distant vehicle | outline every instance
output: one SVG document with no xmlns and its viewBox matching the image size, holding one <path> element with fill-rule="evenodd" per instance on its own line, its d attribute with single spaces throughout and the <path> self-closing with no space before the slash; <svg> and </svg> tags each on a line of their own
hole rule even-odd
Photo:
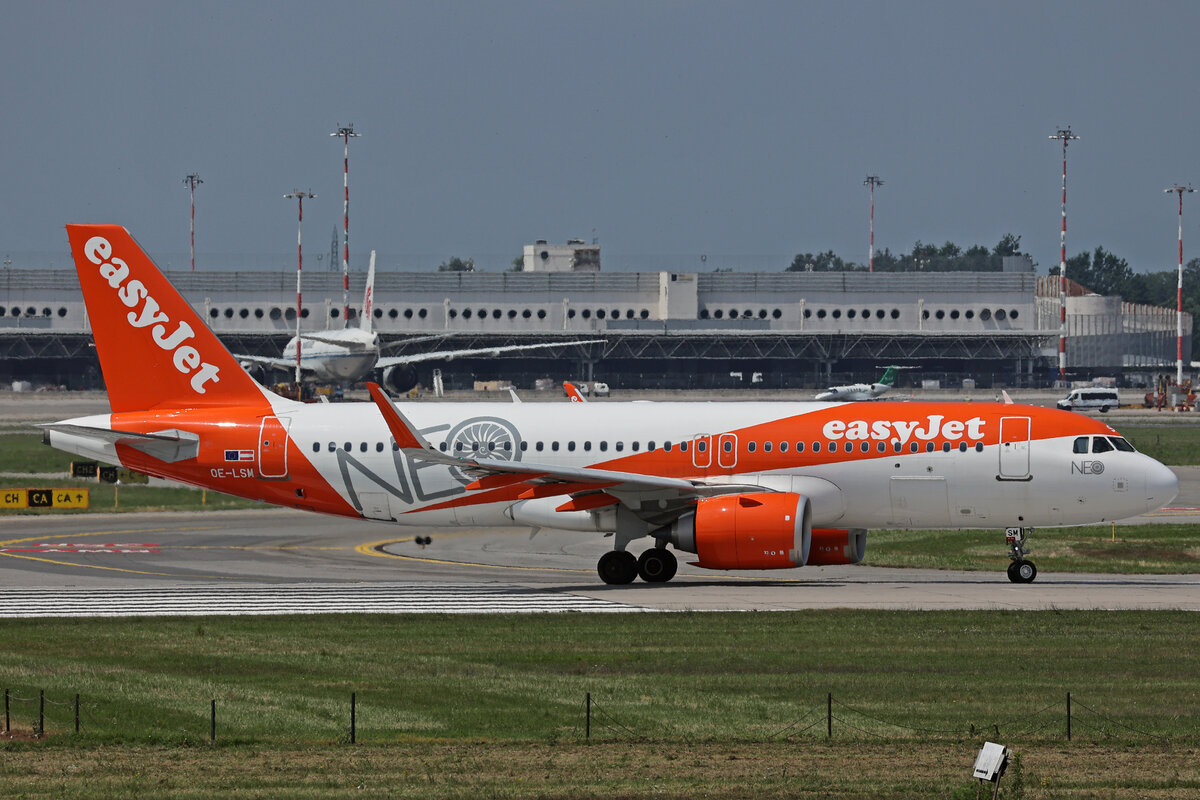
<svg viewBox="0 0 1200 800">
<path fill-rule="evenodd" d="M 392 345 L 381 345 L 379 334 L 373 331 L 373 287 L 375 276 L 375 254 L 372 250 L 359 327 L 300 333 L 285 345 L 281 357 L 234 354 L 239 363 L 258 381 L 265 384 L 268 371 L 290 371 L 295 370 L 298 346 L 300 350 L 300 366 L 304 378 L 329 383 L 354 384 L 373 376 L 388 389 L 397 393 L 404 393 L 416 386 L 418 381 L 415 363 L 561 346 L 565 344 L 589 344 L 605 340 L 559 341 L 518 345 L 452 350 L 437 350 L 400 356 L 382 356 L 381 352 Z"/>
<path fill-rule="evenodd" d="M 861 383 L 831 387 L 816 395 L 815 400 L 820 401 L 856 401 L 873 400 L 892 388 L 895 382 L 896 373 L 901 367 L 893 365 L 887 367 L 879 382 L 872 384 Z"/>
<path fill-rule="evenodd" d="M 1059 400 L 1056 404 L 1059 409 L 1074 411 L 1093 409 L 1098 409 L 1101 413 L 1105 413 L 1111 408 L 1119 408 L 1118 390 L 1114 388 L 1091 388 L 1089 389 L 1076 389 L 1071 391 L 1066 398 Z"/>
</svg>

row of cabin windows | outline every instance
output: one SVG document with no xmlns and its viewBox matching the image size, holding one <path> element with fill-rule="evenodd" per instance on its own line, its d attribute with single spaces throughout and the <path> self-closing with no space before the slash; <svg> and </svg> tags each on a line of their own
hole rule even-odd
<svg viewBox="0 0 1200 800">
<path fill-rule="evenodd" d="M 244 307 L 236 311 L 231 306 L 223 309 L 213 308 L 209 309 L 209 315 L 213 320 L 223 317 L 230 320 L 236 315 L 242 319 L 247 319 L 252 315 L 257 319 L 268 318 L 274 321 L 282 319 L 295 320 L 296 309 L 273 307 L 269 309 L 259 308 L 251 309 Z M 401 315 L 406 319 L 411 319 L 415 316 L 420 319 L 426 319 L 429 311 L 424 308 L 417 309 L 407 308 L 402 311 L 392 308 L 386 312 L 389 319 L 396 319 Z M 336 319 L 341 316 L 341 309 L 334 308 L 329 311 L 330 318 Z M 301 308 L 301 319 L 307 319 L 310 315 L 310 308 Z M 385 312 L 377 307 L 374 311 L 375 318 L 382 318 Z M 350 319 L 356 318 L 358 312 L 351 308 Z M 59 316 L 65 316 L 66 308 L 60 309 Z M 13 316 L 18 316 L 19 309 L 13 308 Z M 49 317 L 50 313 L 47 308 L 44 314 Z M 0 316 L 4 315 L 3 308 L 0 308 Z M 32 315 L 34 310 L 30 309 L 27 315 Z M 510 317 L 515 316 L 515 312 L 510 312 Z"/>
<path fill-rule="evenodd" d="M 467 452 L 512 452 L 512 442 L 465 443 L 455 442 L 454 449 L 455 454 Z M 840 444 L 840 449 L 846 453 L 871 451 L 873 443 L 865 441 L 858 443 L 847 441 Z M 762 453 L 774 452 L 787 453 L 791 444 L 785 441 L 775 442 L 767 441 L 762 443 Z M 680 452 L 688 452 L 689 442 L 685 441 L 676 444 L 664 441 L 662 450 L 669 453 L 677 446 Z M 1087 437 L 1082 437 L 1075 442 L 1075 453 L 1087 453 Z M 1095 437 L 1098 441 L 1093 452 L 1104 452 L 1115 447 L 1102 442 L 1105 437 Z M 1107 437 L 1115 443 L 1120 442 L 1114 449 L 1133 451 L 1133 447 L 1122 439 Z M 839 451 L 839 442 L 824 442 L 824 452 L 835 453 Z M 747 453 L 756 453 L 760 444 L 755 441 L 745 442 Z M 879 453 L 887 453 L 889 442 L 876 442 L 874 449 Z M 823 442 L 813 441 L 809 446 L 812 453 L 822 452 Z M 903 453 L 904 443 L 893 441 L 890 446 L 894 453 Z M 911 453 L 919 453 L 922 448 L 919 442 L 910 442 L 907 449 Z M 733 452 L 733 441 L 721 441 L 722 452 Z M 707 440 L 695 441 L 697 451 L 706 452 L 708 448 Z M 794 444 L 794 452 L 801 453 L 806 450 L 806 442 L 799 441 Z M 533 451 L 544 452 L 547 442 L 538 441 L 533 444 Z M 941 445 L 942 452 L 951 452 L 956 446 L 946 440 Z M 551 441 L 548 446 L 551 452 L 560 452 L 560 441 Z M 938 449 L 934 442 L 925 442 L 924 451 L 930 453 Z M 599 452 L 607 452 L 610 446 L 606 440 L 597 443 Z M 359 442 L 358 452 L 365 453 L 370 450 L 369 442 Z M 565 451 L 576 452 L 576 441 L 566 441 Z M 582 441 L 582 451 L 591 452 L 593 445 L 592 441 Z M 617 441 L 612 447 L 617 452 L 625 451 L 625 442 Z M 630 452 L 640 452 L 641 442 L 630 442 Z M 972 447 L 964 441 L 957 444 L 959 452 L 965 452 Z M 345 442 L 341 448 L 347 452 L 354 452 L 353 442 Z M 530 449 L 529 441 L 521 441 L 519 448 L 523 453 Z M 336 452 L 338 443 L 330 441 L 327 445 L 328 452 Z M 384 452 L 384 442 L 376 442 L 373 449 L 377 452 Z M 656 442 L 648 441 L 646 452 L 656 450 Z M 444 441 L 438 445 L 440 451 L 447 452 L 450 446 Z M 976 452 L 982 452 L 985 446 L 980 442 L 973 445 Z M 312 446 L 313 453 L 320 452 L 321 444 L 315 441 Z M 399 450 L 398 446 L 392 439 L 391 450 Z M 1080 450 L 1080 441 L 1084 449 Z"/>
<path fill-rule="evenodd" d="M 10 310 L 8 307 L 0 306 L 0 318 L 10 314 L 13 317 L 19 317 L 23 315 L 27 317 L 34 317 L 39 316 L 38 309 L 33 306 L 29 306 L 23 310 L 18 306 L 12 306 Z M 53 313 L 51 308 L 47 307 L 43 307 L 40 312 L 40 316 L 50 318 Z M 60 306 L 57 311 L 57 315 L 61 318 L 66 316 L 68 312 L 66 307 Z"/>
</svg>

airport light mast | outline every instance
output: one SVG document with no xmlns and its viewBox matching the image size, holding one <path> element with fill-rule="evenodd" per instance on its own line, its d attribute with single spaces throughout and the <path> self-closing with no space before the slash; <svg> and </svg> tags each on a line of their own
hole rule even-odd
<svg viewBox="0 0 1200 800">
<path fill-rule="evenodd" d="M 183 183 L 188 185 L 190 194 L 190 223 L 189 227 L 190 237 L 190 259 L 191 271 L 195 270 L 194 251 L 194 210 L 195 206 L 194 197 L 195 187 L 199 184 L 203 183 L 198 174 L 193 173 L 188 175 L 183 179 Z"/>
<path fill-rule="evenodd" d="M 1182 386 L 1183 380 L 1182 337 L 1182 296 L 1183 274 L 1182 215 L 1182 197 L 1185 192 L 1190 193 L 1196 191 L 1189 185 L 1187 187 L 1177 184 L 1164 190 L 1165 194 L 1173 192 L 1178 193 L 1178 269 L 1177 292 L 1177 360 L 1176 383 L 1177 387 Z"/>
<path fill-rule="evenodd" d="M 869 272 L 873 272 L 874 234 L 873 227 L 874 205 L 874 193 L 876 186 L 881 186 L 885 183 L 876 175 L 868 175 L 863 183 L 869 187 L 870 200 L 869 245 L 869 258 L 868 262 Z"/>
<path fill-rule="evenodd" d="M 300 399 L 299 390 L 301 383 L 301 359 L 302 341 L 300 335 L 302 312 L 301 277 L 302 271 L 302 233 L 303 201 L 306 197 L 311 199 L 317 196 L 309 191 L 305 192 L 295 190 L 283 196 L 287 199 L 297 199 L 298 203 L 297 266 L 297 284 L 296 327 L 296 356 L 295 381 L 297 388 L 297 399 Z"/>
<path fill-rule="evenodd" d="M 348 149 L 349 140 L 362 135 L 355 132 L 353 123 L 347 126 L 341 126 L 330 136 L 343 138 L 344 145 L 344 244 L 342 265 L 343 271 L 343 325 L 348 327 L 349 321 L 349 220 L 348 212 L 349 204 L 348 177 L 349 166 Z"/>
<path fill-rule="evenodd" d="M 1056 130 L 1056 134 L 1047 137 L 1052 140 L 1061 140 L 1063 149 L 1061 222 L 1060 243 L 1060 315 L 1059 360 L 1059 381 L 1066 381 L 1066 305 L 1067 289 L 1065 247 L 1065 239 L 1067 227 L 1066 199 L 1067 179 L 1067 149 L 1069 142 L 1081 138 L 1072 133 L 1070 126 Z"/>
</svg>

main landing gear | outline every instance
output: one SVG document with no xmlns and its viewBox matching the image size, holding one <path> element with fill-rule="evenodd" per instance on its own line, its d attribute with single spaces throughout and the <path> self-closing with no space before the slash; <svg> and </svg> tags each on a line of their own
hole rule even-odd
<svg viewBox="0 0 1200 800">
<path fill-rule="evenodd" d="M 1015 583 L 1032 583 L 1037 576 L 1037 569 L 1034 563 L 1024 558 L 1027 551 L 1026 543 L 1029 536 L 1032 532 L 1032 528 L 1026 528 L 1011 527 L 1005 529 L 1006 541 L 1008 545 L 1011 562 L 1007 570 L 1008 579 Z"/>
<path fill-rule="evenodd" d="M 671 551 L 663 547 L 655 547 L 645 551 L 637 558 L 626 550 L 614 550 L 604 554 L 599 560 L 597 567 L 598 574 L 605 583 L 612 585 L 629 584 L 637 577 L 648 583 L 659 583 L 668 581 L 675 576 L 677 569 L 677 559 Z"/>
</svg>

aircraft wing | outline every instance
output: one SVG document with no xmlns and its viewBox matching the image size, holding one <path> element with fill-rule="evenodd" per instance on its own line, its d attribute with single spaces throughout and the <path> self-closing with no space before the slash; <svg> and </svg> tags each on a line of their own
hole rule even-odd
<svg viewBox="0 0 1200 800">
<path fill-rule="evenodd" d="M 451 360 L 455 358 L 479 355 L 493 355 L 505 352 L 520 351 L 561 346 L 589 344 L 606 342 L 605 338 L 588 340 L 557 342 L 552 342 L 452 350 L 443 350 L 418 353 L 402 356 L 380 357 L 375 368 L 385 368 L 396 365 L 438 360 Z"/>
<path fill-rule="evenodd" d="M 294 370 L 296 365 L 295 359 L 286 359 L 279 357 L 259 356 L 255 355 L 233 354 L 233 358 L 240 363 L 251 363 L 283 370 Z M 310 371 L 307 365 L 301 364 L 302 371 Z"/>
<path fill-rule="evenodd" d="M 468 489 L 494 489 L 524 484 L 530 487 L 530 496 L 552 496 L 556 494 L 589 495 L 602 489 L 612 495 L 644 495 L 649 493 L 684 501 L 710 496 L 748 491 L 764 491 L 764 487 L 713 483 L 661 476 L 591 468 L 462 457 L 442 452 L 430 444 L 403 415 L 377 384 L 367 383 L 368 390 L 385 419 L 394 439 L 402 450 L 419 459 L 455 467 L 477 479 Z M 558 484 L 553 490 L 539 492 L 537 487 Z"/>
<path fill-rule="evenodd" d="M 137 432 L 67 423 L 48 423 L 36 426 L 48 432 L 52 431 L 82 438 L 101 441 L 110 444 L 128 445 L 162 461 L 171 462 L 195 458 L 198 453 L 199 438 L 196 434 L 173 429 L 150 433 Z"/>
</svg>

